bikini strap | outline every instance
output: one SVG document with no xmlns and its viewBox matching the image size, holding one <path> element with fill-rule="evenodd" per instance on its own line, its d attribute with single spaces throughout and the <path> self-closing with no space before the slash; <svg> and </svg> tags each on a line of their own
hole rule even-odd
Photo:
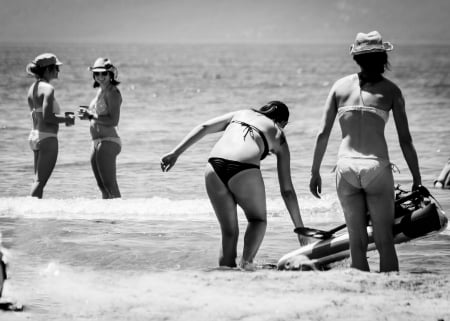
<svg viewBox="0 0 450 321">
<path fill-rule="evenodd" d="M 254 131 L 256 131 L 259 135 L 263 141 L 264 146 L 264 150 L 261 156 L 261 160 L 265 158 L 269 153 L 269 148 L 267 140 L 265 136 L 261 130 L 254 126 L 250 124 L 237 120 L 232 120 L 231 123 L 236 123 L 241 125 L 245 128 L 244 141 L 248 133 L 254 140 Z"/>
<path fill-rule="evenodd" d="M 360 97 L 360 102 L 362 105 L 362 106 L 366 107 L 364 100 L 362 96 L 362 90 L 361 86 L 359 87 L 360 91 L 359 95 Z"/>
<path fill-rule="evenodd" d="M 233 120 L 232 123 L 235 123 L 239 124 L 244 127 L 245 134 L 244 135 L 244 140 L 249 133 L 251 137 L 254 138 L 254 130 L 256 130 L 260 134 L 259 129 L 258 129 L 254 126 L 244 122 L 237 120 Z"/>
</svg>

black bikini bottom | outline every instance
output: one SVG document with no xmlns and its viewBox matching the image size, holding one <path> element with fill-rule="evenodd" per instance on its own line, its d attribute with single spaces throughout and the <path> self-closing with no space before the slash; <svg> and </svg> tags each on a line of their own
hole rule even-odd
<svg viewBox="0 0 450 321">
<path fill-rule="evenodd" d="M 212 166 L 214 170 L 219 177 L 226 186 L 228 186 L 228 182 L 233 176 L 242 171 L 248 169 L 255 168 L 259 169 L 260 167 L 258 165 L 246 163 L 243 163 L 236 161 L 221 158 L 213 157 L 208 159 L 208 161 Z"/>
</svg>

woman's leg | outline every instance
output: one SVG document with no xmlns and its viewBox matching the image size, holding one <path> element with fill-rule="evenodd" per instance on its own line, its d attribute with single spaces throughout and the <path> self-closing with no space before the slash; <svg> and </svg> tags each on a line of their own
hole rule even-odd
<svg viewBox="0 0 450 321">
<path fill-rule="evenodd" d="M 237 245 L 239 233 L 236 204 L 232 194 L 230 192 L 214 171 L 210 164 L 207 164 L 205 175 L 205 182 L 208 195 L 211 202 L 220 225 L 222 237 L 222 243 L 221 252 L 219 258 L 219 265 L 221 266 L 236 267 Z"/>
<path fill-rule="evenodd" d="M 394 198 L 394 183 L 391 169 L 388 165 L 382 171 L 365 189 L 368 208 L 373 227 L 373 233 L 375 242 L 380 258 L 380 272 L 399 271 L 398 259 L 395 248 L 393 229 L 395 213 Z"/>
<path fill-rule="evenodd" d="M 102 199 L 108 199 L 109 197 L 108 191 L 106 189 L 103 184 L 99 170 L 97 160 L 97 152 L 98 154 L 97 148 L 99 147 L 94 144 L 91 151 L 91 157 L 90 159 L 91 163 L 91 167 L 93 171 L 97 184 L 102 194 Z"/>
<path fill-rule="evenodd" d="M 120 198 L 121 196 L 117 181 L 116 174 L 116 159 L 121 150 L 121 146 L 116 143 L 107 141 L 103 141 L 98 144 L 96 155 L 96 162 L 97 166 L 98 174 L 101 179 L 102 185 L 108 196 L 107 198 Z"/>
<path fill-rule="evenodd" d="M 436 179 L 434 183 L 435 187 L 444 188 L 449 189 L 450 187 L 450 159 L 449 159 L 443 168 L 437 179 Z"/>
<path fill-rule="evenodd" d="M 35 151 L 35 180 L 32 186 L 31 192 L 31 196 L 35 197 L 42 198 L 43 194 L 43 190 L 47 182 L 50 177 L 55 166 L 57 160 L 58 150 L 58 141 L 56 137 L 50 137 L 46 138 L 39 142 L 39 151 L 36 153 Z"/>
<path fill-rule="evenodd" d="M 337 192 L 344 214 L 349 235 L 351 262 L 351 267 L 364 271 L 368 271 L 370 270 L 367 259 L 368 236 L 367 231 L 367 225 L 368 221 L 366 204 L 364 192 L 360 189 L 352 185 L 344 178 L 343 178 L 338 171 L 337 178 Z"/>
<path fill-rule="evenodd" d="M 3 260 L 3 254 L 0 250 L 0 298 L 2 297 L 2 293 L 4 285 L 5 280 L 6 282 L 7 276 L 6 265 Z"/>
<path fill-rule="evenodd" d="M 36 176 L 37 170 L 39 168 L 37 168 L 39 156 L 39 150 L 33 150 L 34 162 L 34 173 Z"/>
<path fill-rule="evenodd" d="M 266 199 L 265 192 L 265 187 L 261 172 L 259 169 L 247 169 L 237 174 L 231 178 L 228 184 L 235 198 L 237 203 L 243 210 L 246 216 L 248 223 L 244 239 L 244 246 L 241 264 L 244 268 L 246 263 L 252 263 L 259 249 L 265 235 L 267 224 Z"/>
</svg>

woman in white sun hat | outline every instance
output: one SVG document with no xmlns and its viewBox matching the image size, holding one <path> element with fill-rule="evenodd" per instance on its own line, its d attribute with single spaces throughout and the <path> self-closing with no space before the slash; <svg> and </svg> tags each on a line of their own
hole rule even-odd
<svg viewBox="0 0 450 321">
<path fill-rule="evenodd" d="M 29 89 L 27 95 L 29 108 L 31 113 L 32 123 L 32 129 L 29 138 L 29 143 L 34 155 L 34 168 L 35 178 L 31 190 L 31 196 L 39 198 L 43 198 L 43 191 L 46 184 L 52 173 L 56 163 L 58 154 L 58 140 L 57 136 L 60 123 L 64 123 L 68 126 L 74 125 L 74 118 L 73 113 L 66 113 L 66 115 L 60 115 L 61 111 L 58 103 L 55 98 L 55 89 L 50 83 L 53 79 L 58 79 L 59 67 L 62 64 L 54 54 L 50 53 L 46 53 L 36 56 L 33 61 L 28 64 L 25 71 L 36 79 Z"/>
<path fill-rule="evenodd" d="M 366 253 L 368 244 L 368 237 L 366 227 L 370 218 L 373 228 L 375 243 L 380 256 L 380 272 L 398 271 L 399 266 L 393 238 L 394 210 L 394 181 L 384 131 L 391 110 L 394 119 L 402 151 L 413 178 L 413 190 L 421 186 L 421 178 L 416 151 L 414 147 L 409 128 L 404 99 L 401 91 L 397 85 L 382 75 L 389 66 L 387 52 L 393 49 L 392 43 L 382 41 L 381 35 L 376 31 L 368 33 L 358 33 L 349 53 L 360 68 L 360 72 L 343 77 L 334 83 L 326 101 L 322 122 L 316 140 L 311 172 L 310 189 L 313 195 L 320 198 L 321 184 L 320 168 L 334 121 L 337 117 L 341 128 L 342 140 L 339 150 L 336 171 L 336 183 L 337 193 L 343 210 L 349 233 L 352 267 L 364 271 L 369 271 Z"/>
<path fill-rule="evenodd" d="M 82 119 L 89 119 L 90 123 L 90 133 L 93 141 L 91 157 L 91 166 L 103 199 L 120 198 L 121 196 L 117 181 L 116 172 L 116 160 L 118 155 L 121 151 L 121 140 L 118 134 L 117 127 L 119 122 L 122 99 L 121 93 L 117 87 L 119 83 L 117 79 L 118 75 L 118 71 L 108 58 L 100 58 L 96 59 L 93 66 L 88 69 L 92 71 L 94 80 L 93 87 L 98 89 L 97 93 L 87 109 L 80 109 L 79 117 Z"/>
</svg>

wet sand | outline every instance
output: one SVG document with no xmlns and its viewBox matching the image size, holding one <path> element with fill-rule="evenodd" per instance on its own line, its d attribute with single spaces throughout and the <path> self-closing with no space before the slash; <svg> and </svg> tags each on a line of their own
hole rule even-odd
<svg viewBox="0 0 450 321">
<path fill-rule="evenodd" d="M 128 274 L 125 281 L 119 274 L 115 276 L 110 274 L 97 281 L 98 287 L 85 287 L 93 282 L 88 274 L 72 280 L 69 289 L 50 287 L 48 282 L 41 282 L 48 288 L 30 289 L 29 295 L 33 295 L 33 291 L 45 292 L 53 300 L 59 301 L 61 305 L 54 305 L 52 310 L 37 306 L 26 306 L 24 312 L 0 312 L 0 320 L 16 321 L 29 320 L 203 320 L 379 320 L 450 320 L 450 277 L 432 274 L 391 273 L 387 274 L 358 272 L 360 271 L 347 269 L 322 272 L 313 271 L 303 272 L 284 272 L 268 270 L 259 270 L 255 272 L 229 271 L 182 271 L 154 272 L 143 275 Z M 10 287 L 12 293 L 18 290 Z M 26 292 L 22 298 L 26 301 Z M 33 286 L 40 286 L 38 282 Z"/>
</svg>

